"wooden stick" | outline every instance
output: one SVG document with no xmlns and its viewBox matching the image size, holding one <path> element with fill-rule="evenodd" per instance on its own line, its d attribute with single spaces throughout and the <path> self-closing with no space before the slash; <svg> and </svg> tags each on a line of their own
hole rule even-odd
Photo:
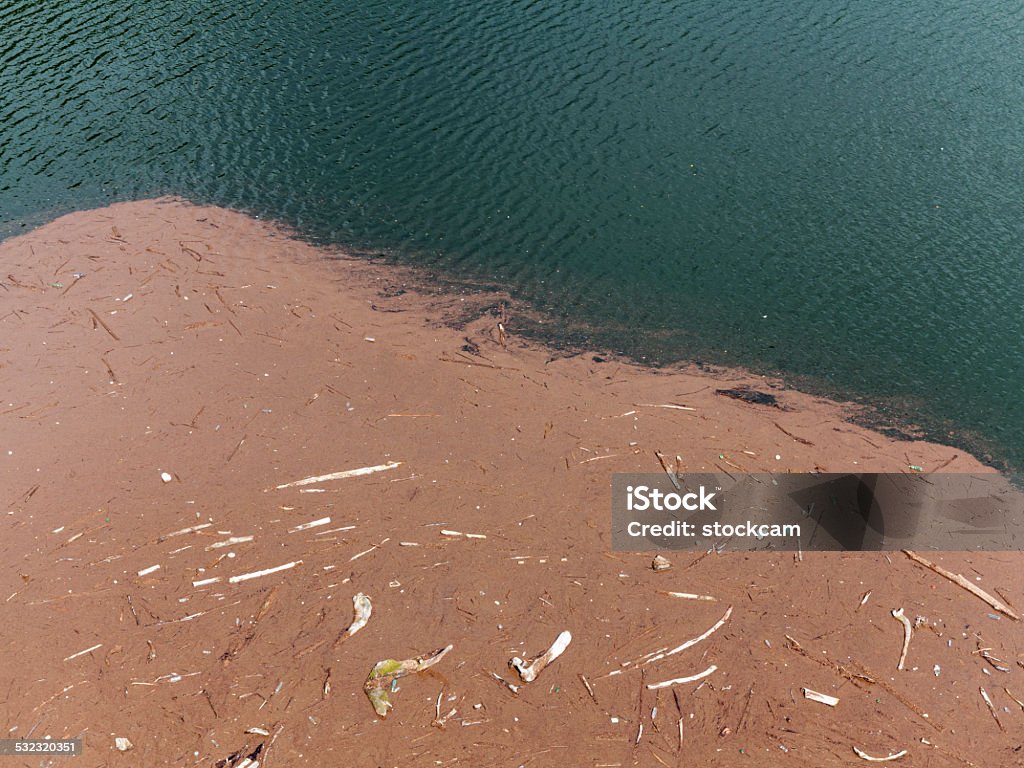
<svg viewBox="0 0 1024 768">
<path fill-rule="evenodd" d="M 360 476 L 393 469 L 401 465 L 401 462 L 390 461 L 385 464 L 337 472 L 324 475 L 308 477 L 297 481 L 276 486 L 275 489 L 282 489 L 353 477 Z"/>
<path fill-rule="evenodd" d="M 712 665 L 705 670 L 692 676 L 673 679 L 653 684 L 648 684 L 646 687 L 650 690 L 654 690 L 672 686 L 678 684 L 682 684 L 696 681 L 706 677 L 717 671 L 717 665 Z"/>
<path fill-rule="evenodd" d="M 999 719 L 995 708 L 991 699 L 986 691 L 982 686 L 979 690 L 984 701 L 991 714 L 995 720 L 1000 731 L 1003 731 L 1004 729 Z"/>
<path fill-rule="evenodd" d="M 302 559 L 274 567 L 258 571 L 230 577 L 228 582 L 232 584 L 268 575 L 292 568 L 303 563 Z"/>
<path fill-rule="evenodd" d="M 116 335 L 96 313 L 95 311 L 90 308 L 88 310 L 98 324 L 116 341 L 120 341 L 119 337 Z"/>
<path fill-rule="evenodd" d="M 734 607 L 729 606 L 722 618 L 704 633 L 683 643 L 680 645 L 666 652 L 657 654 L 642 663 L 648 664 L 659 660 L 668 656 L 674 655 L 706 639 L 724 625 L 730 617 Z"/>
<path fill-rule="evenodd" d="M 810 441 L 793 434 L 784 428 L 779 424 L 777 422 L 773 422 L 776 427 L 782 432 L 794 440 L 798 442 L 810 446 L 815 445 Z"/>
<path fill-rule="evenodd" d="M 1001 601 L 978 587 L 960 574 L 953 573 L 933 563 L 910 550 L 901 550 L 912 560 L 958 585 L 984 601 L 996 610 L 1016 621 L 1020 621 L 1019 615 Z"/>
</svg>

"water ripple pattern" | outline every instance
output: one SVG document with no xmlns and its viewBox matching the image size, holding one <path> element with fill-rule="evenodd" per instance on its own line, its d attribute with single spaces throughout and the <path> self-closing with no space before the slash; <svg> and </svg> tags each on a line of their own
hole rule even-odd
<svg viewBox="0 0 1024 768">
<path fill-rule="evenodd" d="M 0 0 L 0 237 L 71 209 L 169 192 L 284 220 L 314 240 L 384 250 L 410 262 L 503 286 L 548 315 L 550 334 L 581 339 L 659 364 L 692 358 L 777 371 L 813 389 L 866 399 L 945 438 L 964 441 L 1024 467 L 1024 257 L 1024 5 L 998 0 L 852 4 L 849 0 L 608 2 L 604 0 L 479 0 L 475 2 L 200 2 L 196 0 Z"/>
</svg>

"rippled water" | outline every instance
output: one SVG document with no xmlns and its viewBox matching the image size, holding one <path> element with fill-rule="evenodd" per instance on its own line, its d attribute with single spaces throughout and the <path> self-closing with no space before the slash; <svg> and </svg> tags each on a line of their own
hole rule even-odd
<svg viewBox="0 0 1024 768">
<path fill-rule="evenodd" d="M 558 320 L 550 330 L 658 362 L 697 358 L 783 372 L 806 387 L 869 399 L 891 413 L 1024 466 L 1024 252 L 1024 6 L 1003 0 L 859 3 L 811 0 L 608 2 L 604 0 L 332 3 L 81 0 L 0 0 L 0 222 L 0 236 L 65 211 L 115 200 L 171 193 L 280 218 L 316 240 L 391 250 L 408 261 L 502 284 Z"/>
</svg>

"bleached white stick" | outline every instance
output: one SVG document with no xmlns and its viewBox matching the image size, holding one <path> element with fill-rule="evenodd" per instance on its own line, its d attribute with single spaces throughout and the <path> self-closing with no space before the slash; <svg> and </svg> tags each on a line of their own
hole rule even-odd
<svg viewBox="0 0 1024 768">
<path fill-rule="evenodd" d="M 834 707 L 839 703 L 839 699 L 835 697 L 815 691 L 811 689 L 803 688 L 803 694 L 807 699 L 833 707 Z"/>
<path fill-rule="evenodd" d="M 252 579 L 261 577 L 286 570 L 294 567 L 303 563 L 303 560 L 294 561 L 275 567 L 231 577 L 228 582 L 233 584 Z"/>
<path fill-rule="evenodd" d="M 885 757 L 874 757 L 864 752 L 857 747 L 853 747 L 855 754 L 863 760 L 874 762 L 885 762 L 895 760 L 908 754 L 908 751 L 904 749 L 897 753 L 891 754 Z"/>
<path fill-rule="evenodd" d="M 158 564 L 143 569 L 137 572 L 138 577 L 145 576 L 150 574 L 160 569 L 161 566 Z"/>
<path fill-rule="evenodd" d="M 712 596 L 690 593 L 666 591 L 662 594 L 675 598 L 696 600 L 705 601 L 717 601 L 717 598 Z"/>
<path fill-rule="evenodd" d="M 351 525 L 349 526 L 345 526 L 318 532 L 313 535 L 318 536 L 326 535 L 333 533 L 349 531 L 350 530 L 354 530 L 357 526 Z"/>
<path fill-rule="evenodd" d="M 732 613 L 733 607 L 729 606 L 722 618 L 704 633 L 683 643 L 675 648 L 663 653 L 654 656 L 642 663 L 648 664 L 678 653 L 706 639 L 724 625 L 728 620 Z"/>
<path fill-rule="evenodd" d="M 289 529 L 289 533 L 302 531 L 328 524 L 331 522 L 331 517 L 326 517 L 299 525 Z"/>
<path fill-rule="evenodd" d="M 162 540 L 173 537 L 198 531 L 212 526 L 212 523 L 204 523 L 184 528 L 164 535 L 159 538 Z"/>
<path fill-rule="evenodd" d="M 695 408 L 673 404 L 664 404 L 642 403 L 636 403 L 635 406 L 640 407 L 651 407 L 687 411 L 695 411 L 698 409 Z"/>
<path fill-rule="evenodd" d="M 686 677 L 673 679 L 653 684 L 648 684 L 647 687 L 650 690 L 654 690 L 669 687 L 678 684 L 683 684 L 693 682 L 704 678 L 717 671 L 717 665 L 711 665 L 709 668 L 697 674 Z"/>
<path fill-rule="evenodd" d="M 71 655 L 65 658 L 64 661 L 68 661 L 84 655 L 89 653 L 102 647 L 102 644 L 98 644 L 91 647 Z"/>
<path fill-rule="evenodd" d="M 253 534 L 248 536 L 232 537 L 222 541 L 213 543 L 205 548 L 208 551 L 214 549 L 228 547 L 242 543 L 252 542 L 254 538 Z"/>
<path fill-rule="evenodd" d="M 308 477 L 297 481 L 276 486 L 276 489 L 282 489 L 307 485 L 323 482 L 342 479 L 370 474 L 393 469 L 401 465 L 401 462 L 390 461 L 385 464 L 372 466 L 349 470 L 341 471 L 324 475 Z"/>
<path fill-rule="evenodd" d="M 466 533 L 447 529 L 441 529 L 440 535 L 451 537 L 463 537 L 471 539 L 485 539 L 488 537 L 483 534 Z"/>
</svg>

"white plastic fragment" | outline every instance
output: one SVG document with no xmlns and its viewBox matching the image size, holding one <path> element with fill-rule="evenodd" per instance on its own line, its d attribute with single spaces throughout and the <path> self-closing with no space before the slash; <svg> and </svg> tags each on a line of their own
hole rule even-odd
<svg viewBox="0 0 1024 768">
<path fill-rule="evenodd" d="M 244 732 L 250 734 L 264 736 L 269 736 L 270 732 L 262 728 L 258 727 L 251 727 Z"/>
<path fill-rule="evenodd" d="M 814 701 L 834 707 L 839 703 L 839 699 L 835 697 L 815 691 L 804 687 L 802 690 L 805 698 Z"/>
<path fill-rule="evenodd" d="M 161 566 L 158 564 L 143 569 L 138 571 L 137 574 L 139 576 L 145 576 L 150 574 L 160 569 Z"/>
<path fill-rule="evenodd" d="M 174 477 L 170 473 L 166 472 L 161 472 L 160 478 L 164 483 L 168 483 L 172 481 Z"/>
<path fill-rule="evenodd" d="M 324 475 L 308 477 L 297 481 L 276 486 L 276 489 L 282 489 L 353 477 L 366 475 L 374 473 L 393 469 L 401 465 L 401 462 L 390 461 L 384 464 L 337 472 Z"/>
<path fill-rule="evenodd" d="M 126 752 L 130 750 L 134 747 L 133 743 L 126 737 L 115 737 L 115 748 L 121 752 Z"/>
<path fill-rule="evenodd" d="M 561 655 L 566 650 L 572 639 L 571 633 L 567 630 L 560 633 L 550 648 L 527 665 L 525 661 L 518 657 L 513 657 L 508 664 L 517 670 L 522 680 L 526 683 L 534 681 L 543 669 Z"/>
</svg>

